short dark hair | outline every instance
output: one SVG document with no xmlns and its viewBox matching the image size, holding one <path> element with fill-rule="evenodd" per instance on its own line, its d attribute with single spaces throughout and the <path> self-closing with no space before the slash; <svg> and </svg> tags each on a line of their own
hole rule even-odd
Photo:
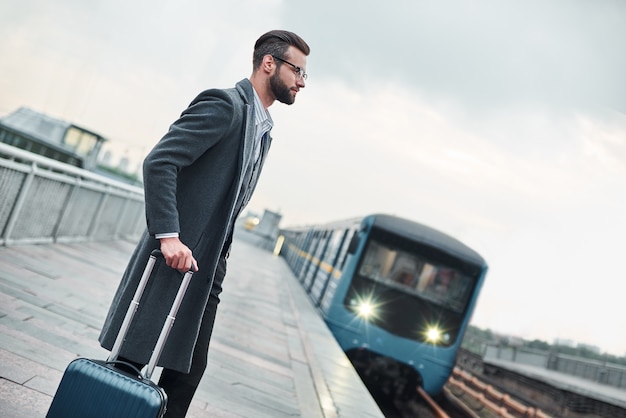
<svg viewBox="0 0 626 418">
<path fill-rule="evenodd" d="M 295 33 L 283 30 L 272 30 L 262 35 L 255 43 L 253 57 L 253 68 L 255 69 L 260 66 L 265 55 L 274 55 L 280 58 L 284 58 L 284 55 L 289 47 L 293 46 L 298 49 L 307 56 L 310 54 L 310 49 L 307 43 L 299 36 Z"/>
</svg>

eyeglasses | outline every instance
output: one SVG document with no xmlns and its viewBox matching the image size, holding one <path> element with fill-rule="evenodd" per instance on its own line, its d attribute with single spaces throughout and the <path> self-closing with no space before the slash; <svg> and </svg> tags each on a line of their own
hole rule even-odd
<svg viewBox="0 0 626 418">
<path fill-rule="evenodd" d="M 308 75 L 302 68 L 291 63 L 283 59 L 276 56 L 272 55 L 273 58 L 291 66 L 294 70 L 297 75 L 298 78 L 302 78 L 303 80 L 307 80 Z"/>
</svg>

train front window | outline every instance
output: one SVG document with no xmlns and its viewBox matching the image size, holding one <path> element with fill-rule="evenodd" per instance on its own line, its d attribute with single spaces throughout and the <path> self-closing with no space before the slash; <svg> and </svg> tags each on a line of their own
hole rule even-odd
<svg viewBox="0 0 626 418">
<path fill-rule="evenodd" d="M 423 256 L 383 244 L 372 239 L 368 246 L 359 269 L 359 275 L 403 290 L 408 293 L 417 295 L 456 312 L 463 312 L 471 292 L 473 280 L 468 276 L 449 266 L 430 260 Z"/>
<path fill-rule="evenodd" d="M 476 275 L 464 268 L 462 263 L 449 256 L 442 256 L 437 250 L 388 233 L 373 231 L 344 301 L 346 307 L 371 323 L 381 327 L 394 334 L 424 342 L 431 342 L 435 333 L 441 333 L 441 338 L 433 342 L 444 345 L 450 345 L 454 343 L 464 317 L 464 313 L 471 297 L 476 280 Z"/>
</svg>

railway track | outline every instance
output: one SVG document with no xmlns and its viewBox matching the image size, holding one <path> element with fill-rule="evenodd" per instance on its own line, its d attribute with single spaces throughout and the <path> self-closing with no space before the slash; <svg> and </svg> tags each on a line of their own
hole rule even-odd
<svg viewBox="0 0 626 418">
<path fill-rule="evenodd" d="M 485 364 L 481 356 L 461 348 L 458 353 L 457 362 L 458 366 L 445 388 L 460 396 L 463 402 L 470 404 L 476 402 L 471 400 L 470 391 L 489 401 L 490 405 L 483 405 L 483 410 L 493 407 L 506 406 L 508 417 L 544 417 L 548 416 L 558 418 L 626 418 L 626 408 L 594 398 L 556 387 L 546 382 L 523 375 L 507 369 L 503 369 L 491 364 Z M 469 391 L 455 387 L 455 379 L 469 387 Z M 522 410 L 525 406 L 526 412 L 516 412 L 516 409 Z"/>
<path fill-rule="evenodd" d="M 454 372 L 441 394 L 435 398 L 431 397 L 420 387 L 416 388 L 415 396 L 409 399 L 402 399 L 389 396 L 384 396 L 380 393 L 375 398 L 387 418 L 412 418 L 416 417 L 425 418 L 549 418 L 554 417 L 539 409 L 525 404 L 475 377 L 459 368 L 455 368 Z"/>
<path fill-rule="evenodd" d="M 438 397 L 434 398 L 427 394 L 421 387 L 416 387 L 415 396 L 409 399 L 393 399 L 389 397 L 376 399 L 386 418 L 476 418 L 480 415 L 473 415 L 470 410 L 464 408 L 463 405 L 456 402 L 445 393 Z"/>
</svg>

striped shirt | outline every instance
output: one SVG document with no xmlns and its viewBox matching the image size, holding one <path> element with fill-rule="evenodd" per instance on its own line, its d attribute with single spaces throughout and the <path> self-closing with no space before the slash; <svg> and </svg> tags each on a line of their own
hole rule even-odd
<svg viewBox="0 0 626 418">
<path fill-rule="evenodd" d="M 261 138 L 273 128 L 273 121 L 267 109 L 265 109 L 255 89 L 253 87 L 254 95 L 254 107 L 253 105 L 255 116 L 255 151 L 254 155 L 255 165 L 260 157 L 261 143 Z"/>
<path fill-rule="evenodd" d="M 253 160 L 245 169 L 243 174 L 244 182 L 236 203 L 235 212 L 237 216 L 247 204 L 251 197 L 254 185 L 256 185 L 261 164 L 265 153 L 269 147 L 266 137 L 273 126 L 273 121 L 268 111 L 264 107 L 256 91 L 254 89 L 254 103 L 253 107 L 254 111 L 255 121 L 254 147 Z"/>
</svg>

